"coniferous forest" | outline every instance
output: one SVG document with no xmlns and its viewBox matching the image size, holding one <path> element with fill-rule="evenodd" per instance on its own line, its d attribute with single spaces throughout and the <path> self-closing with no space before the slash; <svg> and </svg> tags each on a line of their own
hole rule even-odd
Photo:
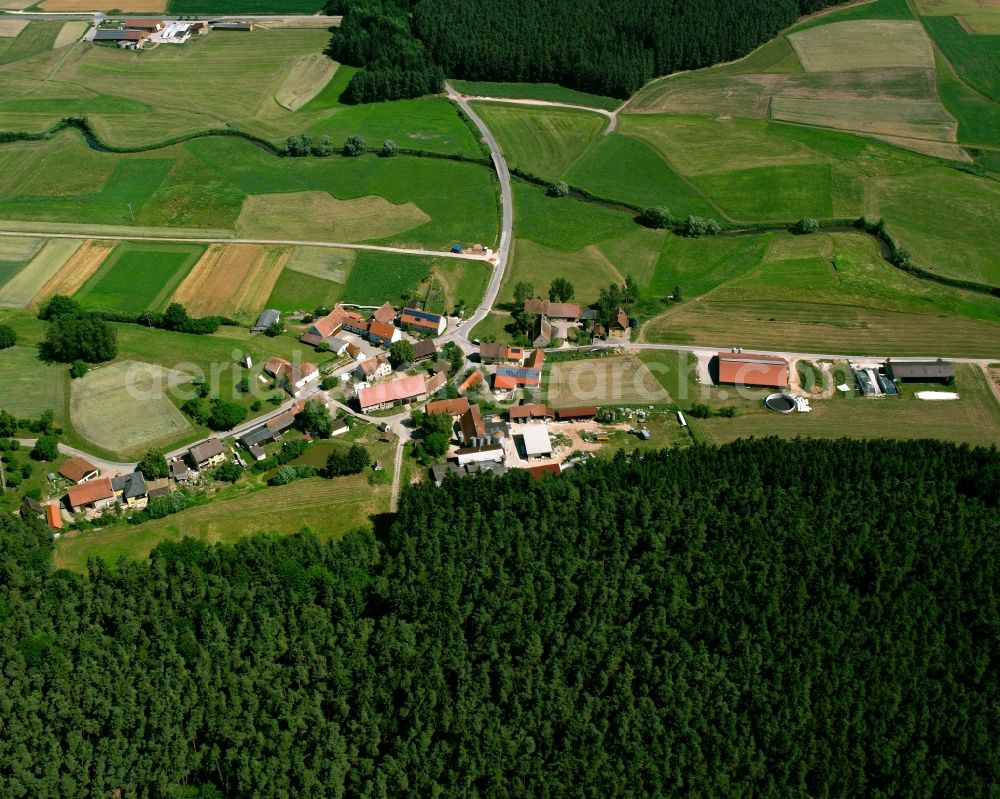
<svg viewBox="0 0 1000 799">
<path fill-rule="evenodd" d="M 0 792 L 7 797 L 191 797 L 782 797 L 973 797 L 993 795 L 1000 770 L 1000 601 L 1000 452 L 928 442 L 784 442 L 766 440 L 614 458 L 537 482 L 521 471 L 409 489 L 395 518 L 331 544 L 311 536 L 256 536 L 228 549 L 187 541 L 160 545 L 147 563 L 92 564 L 86 576 L 52 570 L 50 538 L 42 528 L 5 516 L 0 524 Z"/>
<path fill-rule="evenodd" d="M 328 11 L 345 15 L 331 42 L 331 56 L 346 63 L 369 68 L 354 76 L 344 98 L 356 102 L 405 97 L 439 90 L 444 76 L 487 81 L 552 82 L 583 91 L 625 99 L 652 78 L 679 70 L 698 68 L 744 56 L 801 16 L 832 4 L 829 0 L 674 0 L 652 3 L 642 0 L 434 0 L 331 0 Z"/>
</svg>

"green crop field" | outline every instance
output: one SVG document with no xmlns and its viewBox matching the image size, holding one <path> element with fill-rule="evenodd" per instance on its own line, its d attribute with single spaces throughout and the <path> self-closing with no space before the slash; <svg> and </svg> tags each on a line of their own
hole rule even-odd
<svg viewBox="0 0 1000 799">
<path fill-rule="evenodd" d="M 440 298 L 436 305 L 427 304 L 427 310 L 437 313 L 451 313 L 458 305 L 464 305 L 467 314 L 477 307 L 483 297 L 491 272 L 491 267 L 489 263 L 442 259 L 434 260 L 432 271 L 432 279 L 434 284 L 441 287 Z"/>
<path fill-rule="evenodd" d="M 1000 102 L 1000 35 L 970 35 L 954 17 L 924 17 L 923 22 L 934 41 L 955 68 L 963 81 L 990 99 Z"/>
<path fill-rule="evenodd" d="M 943 16 L 947 17 L 954 16 L 958 18 L 963 26 L 970 31 L 977 34 L 1000 35 L 1000 7 L 988 0 L 917 0 L 917 11 L 924 19 Z"/>
<path fill-rule="evenodd" d="M 987 145 L 995 148 L 1000 147 L 1000 126 L 996 125 L 997 105 L 970 88 L 959 79 L 953 67 L 938 50 L 935 54 L 937 67 L 936 71 L 938 92 L 943 105 L 958 122 L 957 138 L 960 142 L 972 145 Z"/>
<path fill-rule="evenodd" d="M 221 15 L 244 14 L 274 14 L 278 9 L 272 0 L 169 0 L 168 9 L 171 14 L 180 14 L 197 15 L 202 14 Z M 319 13 L 325 5 L 317 0 L 282 0 L 279 13 L 308 15 Z M 242 32 L 222 33 L 222 35 L 243 36 Z"/>
<path fill-rule="evenodd" d="M 387 301 L 397 303 L 404 294 L 413 295 L 417 286 L 427 278 L 431 269 L 432 259 L 424 257 L 381 252 L 361 251 L 356 254 L 355 261 L 343 289 L 343 297 L 345 301 L 358 304 L 379 305 Z"/>
<path fill-rule="evenodd" d="M 33 21 L 21 31 L 0 54 L 0 66 L 16 62 L 38 54 L 50 52 L 63 25 L 61 21 Z"/>
<path fill-rule="evenodd" d="M 241 537 L 260 531 L 272 531 L 292 535 L 308 524 L 320 537 L 337 537 L 359 526 L 369 524 L 369 516 L 387 510 L 389 493 L 387 486 L 370 486 L 363 475 L 326 480 L 319 478 L 298 481 L 286 486 L 262 489 L 253 493 L 191 508 L 171 516 L 136 526 L 119 526 L 98 532 L 90 532 L 58 541 L 55 554 L 56 567 L 83 571 L 89 558 L 100 558 L 112 564 L 122 557 L 142 559 L 160 542 L 190 536 L 207 542 L 232 544 Z"/>
<path fill-rule="evenodd" d="M 204 252 L 204 246 L 124 242 L 119 245 L 75 296 L 84 307 L 132 311 L 157 310 L 164 306 L 173 292 Z"/>
</svg>

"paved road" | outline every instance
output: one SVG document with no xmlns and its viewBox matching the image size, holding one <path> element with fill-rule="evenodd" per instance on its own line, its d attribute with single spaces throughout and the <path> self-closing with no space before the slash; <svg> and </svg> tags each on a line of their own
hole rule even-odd
<svg viewBox="0 0 1000 799">
<path fill-rule="evenodd" d="M 129 473 L 135 470 L 138 462 L 117 462 L 97 457 L 87 452 L 59 443 L 58 448 L 62 454 L 72 457 L 84 457 L 100 470 L 103 474 L 114 475 L 120 473 Z M 27 439 L 17 439 L 22 447 L 33 448 L 37 439 Z"/>
<path fill-rule="evenodd" d="M 617 125 L 617 112 L 591 106 L 524 98 L 506 98 L 489 96 L 469 95 L 462 95 L 465 101 L 498 103 L 542 107 L 550 107 L 593 112 L 605 116 L 608 120 L 608 124 L 602 135 L 606 136 L 613 132 Z"/>
<path fill-rule="evenodd" d="M 482 301 L 475 312 L 451 338 L 467 352 L 471 347 L 468 340 L 468 332 L 490 312 L 497 298 L 509 257 L 513 238 L 513 203 L 510 172 L 498 143 L 490 130 L 461 95 L 446 83 L 445 87 L 449 96 L 478 128 L 490 150 L 495 169 L 500 183 L 502 216 L 500 242 L 495 257 L 494 271 Z"/>
<path fill-rule="evenodd" d="M 394 247 L 353 243 L 323 242 L 321 241 L 210 237 L 158 236 L 137 234 L 129 235 L 106 235 L 99 233 L 56 233 L 46 232 L 0 231 L 0 237 L 56 239 L 74 239 L 81 240 L 96 239 L 112 241 L 142 241 L 178 243 L 233 244 L 245 244 L 318 247 L 327 248 L 361 250 L 480 261 L 488 261 L 492 256 L 481 254 Z"/>
</svg>

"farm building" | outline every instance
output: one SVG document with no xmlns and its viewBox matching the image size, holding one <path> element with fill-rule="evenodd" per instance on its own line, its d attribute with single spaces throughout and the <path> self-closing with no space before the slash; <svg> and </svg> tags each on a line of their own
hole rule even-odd
<svg viewBox="0 0 1000 799">
<path fill-rule="evenodd" d="M 218 439 L 213 438 L 205 441 L 194 446 L 189 449 L 190 460 L 198 470 L 202 470 L 213 467 L 225 461 L 226 457 L 225 451 L 221 443 Z"/>
<path fill-rule="evenodd" d="M 527 352 L 523 347 L 492 343 L 483 343 L 480 347 L 480 361 L 484 364 L 522 365 Z"/>
<path fill-rule="evenodd" d="M 548 457 L 552 455 L 552 446 L 547 427 L 543 425 L 528 427 L 521 431 L 521 436 L 525 455 L 527 459 L 536 458 Z"/>
<path fill-rule="evenodd" d="M 133 19 L 129 18 L 124 23 L 126 28 L 130 30 L 141 31 L 151 33 L 160 31 L 163 27 L 163 21 L 154 19 Z"/>
<path fill-rule="evenodd" d="M 494 390 L 501 391 L 510 391 L 519 387 L 528 386 L 532 387 L 540 385 L 541 375 L 540 370 L 521 367 L 499 367 L 494 377 L 493 384 Z"/>
<path fill-rule="evenodd" d="M 40 519 L 44 519 L 46 512 L 45 507 L 40 501 L 29 496 L 25 496 L 22 501 L 19 511 L 19 516 L 23 519 L 35 518 Z"/>
<path fill-rule="evenodd" d="M 527 369 L 537 370 L 541 370 L 544 365 L 545 355 L 543 350 L 539 348 L 536 348 L 528 359 L 525 365 Z"/>
<path fill-rule="evenodd" d="M 301 337 L 301 341 L 314 346 L 323 340 L 335 336 L 343 328 L 347 313 L 341 306 L 337 306 L 330 313 L 316 319 L 312 323 L 306 334 Z"/>
<path fill-rule="evenodd" d="M 720 383 L 749 386 L 756 386 L 782 388 L 788 384 L 788 364 L 783 358 L 751 353 L 736 353 L 720 352 L 718 356 L 718 378 Z"/>
<path fill-rule="evenodd" d="M 342 338 L 336 337 L 331 337 L 325 341 L 329 347 L 329 351 L 335 355 L 339 356 L 344 354 L 348 350 L 350 343 Z"/>
<path fill-rule="evenodd" d="M 486 427 L 485 422 L 482 418 L 480 409 L 478 405 L 473 404 L 463 413 L 459 421 L 460 426 L 464 442 L 470 442 L 472 439 L 485 437 L 486 433 Z"/>
<path fill-rule="evenodd" d="M 424 375 L 417 375 L 403 378 L 361 389 L 357 393 L 357 401 L 362 412 L 392 407 L 426 399 L 427 391 Z"/>
<path fill-rule="evenodd" d="M 142 508 L 146 506 L 148 490 L 144 476 L 141 472 L 136 471 L 131 473 L 114 477 L 111 481 L 112 488 L 118 503 L 131 508 Z"/>
<path fill-rule="evenodd" d="M 53 501 L 45 504 L 45 519 L 49 527 L 55 530 L 60 530 L 63 526 L 63 522 L 59 506 L 57 502 Z"/>
<path fill-rule="evenodd" d="M 127 30 L 117 29 L 101 29 L 96 31 L 93 38 L 95 42 L 109 41 L 114 42 L 123 42 L 126 40 Z"/>
<path fill-rule="evenodd" d="M 441 389 L 447 382 L 447 375 L 443 372 L 437 372 L 426 380 L 426 388 L 428 396 L 432 395 Z"/>
<path fill-rule="evenodd" d="M 391 303 L 385 302 L 380 308 L 376 310 L 371 319 L 385 324 L 391 324 L 395 321 L 396 315 L 395 310 Z"/>
<path fill-rule="evenodd" d="M 285 359 L 276 356 L 269 359 L 264 366 L 264 371 L 281 384 L 290 395 L 296 398 L 300 395 L 307 385 L 319 379 L 318 367 L 314 364 L 307 362 L 299 364 L 293 364 Z"/>
<path fill-rule="evenodd" d="M 500 461 L 474 461 L 463 466 L 450 463 L 433 465 L 430 469 L 430 475 L 436 485 L 440 486 L 448 475 L 455 475 L 461 477 L 474 474 L 492 474 L 496 476 L 503 476 L 508 470 Z"/>
<path fill-rule="evenodd" d="M 463 394 L 483 382 L 483 373 L 477 370 L 471 373 L 461 384 L 457 389 L 460 394 Z"/>
<path fill-rule="evenodd" d="M 401 331 L 393 325 L 376 321 L 372 321 L 367 327 L 367 336 L 372 343 L 379 345 L 387 345 L 395 342 L 401 340 Z"/>
<path fill-rule="evenodd" d="M 954 382 L 955 373 L 953 364 L 942 361 L 923 361 L 899 362 L 890 360 L 885 363 L 885 368 L 891 379 L 906 382 L 915 382 L 922 383 L 937 382 L 947 384 Z"/>
<path fill-rule="evenodd" d="M 597 408 L 592 406 L 580 406 L 582 407 L 564 408 L 557 410 L 557 416 L 559 421 L 577 421 L 594 419 L 597 414 Z"/>
<path fill-rule="evenodd" d="M 274 324 L 280 322 L 281 316 L 280 311 L 275 309 L 267 309 L 261 313 L 254 325 L 251 328 L 251 332 L 258 333 L 262 333 L 269 329 Z"/>
<path fill-rule="evenodd" d="M 404 308 L 400 316 L 400 322 L 403 328 L 415 330 L 433 335 L 441 335 L 447 327 L 447 321 L 444 316 L 427 312 L 416 308 Z"/>
<path fill-rule="evenodd" d="M 361 336 L 366 335 L 369 331 L 369 324 L 362 315 L 352 311 L 344 311 L 343 329 Z"/>
<path fill-rule="evenodd" d="M 356 376 L 361 380 L 365 382 L 373 382 L 377 380 L 389 377 L 392 373 L 392 369 L 388 357 L 383 354 L 381 354 L 374 358 L 370 358 L 360 362 L 354 371 Z"/>
<path fill-rule="evenodd" d="M 433 340 L 427 339 L 415 342 L 412 346 L 414 357 L 414 362 L 419 362 L 433 358 L 437 355 L 437 348 Z"/>
<path fill-rule="evenodd" d="M 555 418 L 555 414 L 552 409 L 543 404 L 533 403 L 527 403 L 509 408 L 509 420 L 512 422 L 525 422 L 537 420 L 537 419 L 548 420 Z"/>
<path fill-rule="evenodd" d="M 210 28 L 214 31 L 244 31 L 249 32 L 254 30 L 254 24 L 252 21 L 220 20 L 209 21 Z"/>
<path fill-rule="evenodd" d="M 240 445 L 254 456 L 256 460 L 264 460 L 264 452 L 260 448 L 262 444 L 269 443 L 275 439 L 276 433 L 265 424 L 254 428 L 240 436 L 237 440 Z"/>
<path fill-rule="evenodd" d="M 331 437 L 343 434 L 349 431 L 350 427 L 348 423 L 345 419 L 341 418 L 342 419 L 335 419 L 332 424 L 330 435 Z"/>
<path fill-rule="evenodd" d="M 542 479 L 546 474 L 559 475 L 563 472 L 560 464 L 545 464 L 529 467 L 525 470 L 531 477 L 537 480 Z"/>
<path fill-rule="evenodd" d="M 346 351 L 351 358 L 359 361 L 364 360 L 367 356 L 361 349 L 360 347 L 354 344 L 348 344 Z"/>
<path fill-rule="evenodd" d="M 170 462 L 170 469 L 171 477 L 178 482 L 182 482 L 187 481 L 189 474 L 189 470 L 187 464 L 181 459 L 177 459 Z"/>
<path fill-rule="evenodd" d="M 87 482 L 72 486 L 69 490 L 66 497 L 71 511 L 76 512 L 88 509 L 98 510 L 115 504 L 115 493 L 112 487 L 111 478 L 103 476 L 91 480 Z"/>
<path fill-rule="evenodd" d="M 553 319 L 564 321 L 578 321 L 581 314 L 581 308 L 578 304 L 554 302 L 538 299 L 530 299 L 524 301 L 524 311 L 528 314 L 544 316 Z"/>
<path fill-rule="evenodd" d="M 86 459 L 80 456 L 76 456 L 66 461 L 59 469 L 59 474 L 75 484 L 83 483 L 95 478 L 99 475 L 99 471 L 97 467 L 92 464 Z"/>
<path fill-rule="evenodd" d="M 608 330 L 612 336 L 621 336 L 628 332 L 629 328 L 629 319 L 627 314 L 623 308 L 618 308 L 616 313 L 609 322 Z"/>
<path fill-rule="evenodd" d="M 553 329 L 550 320 L 544 316 L 539 316 L 536 319 L 532 329 L 532 345 L 537 348 L 548 347 L 551 343 L 553 336 Z"/>
<path fill-rule="evenodd" d="M 447 414 L 453 416 L 460 416 L 470 409 L 469 401 L 465 398 L 441 400 L 428 403 L 424 410 L 428 414 Z"/>
<path fill-rule="evenodd" d="M 479 446 L 461 448 L 455 451 L 455 457 L 459 466 L 464 466 L 468 464 L 486 462 L 490 461 L 495 462 L 502 462 L 505 457 L 504 447 L 500 444 L 487 444 Z"/>
<path fill-rule="evenodd" d="M 271 418 L 266 421 L 264 426 L 270 431 L 275 439 L 294 425 L 295 418 L 301 410 L 296 406 L 289 410 Z"/>
</svg>

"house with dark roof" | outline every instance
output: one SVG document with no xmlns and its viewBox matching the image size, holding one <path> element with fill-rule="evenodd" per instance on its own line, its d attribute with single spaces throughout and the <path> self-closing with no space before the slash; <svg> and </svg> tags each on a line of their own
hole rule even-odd
<svg viewBox="0 0 1000 799">
<path fill-rule="evenodd" d="M 66 461 L 59 469 L 59 474 L 75 484 L 83 483 L 95 478 L 99 475 L 99 469 L 82 456 L 75 456 Z"/>
<path fill-rule="evenodd" d="M 553 336 L 553 329 L 550 320 L 545 316 L 537 316 L 532 329 L 532 345 L 537 348 L 548 347 L 551 343 Z"/>
<path fill-rule="evenodd" d="M 42 519 L 46 518 L 46 507 L 42 502 L 26 495 L 23 499 L 19 509 L 19 514 L 21 518 L 26 520 L 31 518 Z"/>
<path fill-rule="evenodd" d="M 219 440 L 215 438 L 211 438 L 190 448 L 189 453 L 190 460 L 199 471 L 213 467 L 225 461 L 226 457 L 225 450 Z"/>
<path fill-rule="evenodd" d="M 955 373 L 953 364 L 941 360 L 935 361 L 908 361 L 904 362 L 889 360 L 885 364 L 885 369 L 891 379 L 906 382 L 929 383 L 934 382 L 946 384 L 954 383 Z"/>
<path fill-rule="evenodd" d="M 419 362 L 431 359 L 437 356 L 438 352 L 435 342 L 431 339 L 423 339 L 412 344 L 414 358 L 414 362 Z"/>
<path fill-rule="evenodd" d="M 331 437 L 343 434 L 349 431 L 350 427 L 346 419 L 341 418 L 333 420 L 330 435 Z"/>
<path fill-rule="evenodd" d="M 188 466 L 184 460 L 180 458 L 170 461 L 170 474 L 173 479 L 178 482 L 186 482 L 189 477 L 189 470 Z"/>
<path fill-rule="evenodd" d="M 608 328 L 610 335 L 618 337 L 623 337 L 629 332 L 629 317 L 623 308 L 619 308 L 609 322 Z"/>
<path fill-rule="evenodd" d="M 279 310 L 273 309 L 267 309 L 261 313 L 254 325 L 251 328 L 251 332 L 258 333 L 262 333 L 269 329 L 274 324 L 280 322 L 281 314 Z"/>
<path fill-rule="evenodd" d="M 148 490 L 144 476 L 141 472 L 137 471 L 131 473 L 117 476 L 111 479 L 112 488 L 118 502 L 126 507 L 142 509 L 147 505 Z"/>
<path fill-rule="evenodd" d="M 417 308 L 408 307 L 403 309 L 400 316 L 400 323 L 404 329 L 415 330 L 432 335 L 441 335 L 447 327 L 447 321 L 444 316 L 428 312 Z"/>
</svg>

